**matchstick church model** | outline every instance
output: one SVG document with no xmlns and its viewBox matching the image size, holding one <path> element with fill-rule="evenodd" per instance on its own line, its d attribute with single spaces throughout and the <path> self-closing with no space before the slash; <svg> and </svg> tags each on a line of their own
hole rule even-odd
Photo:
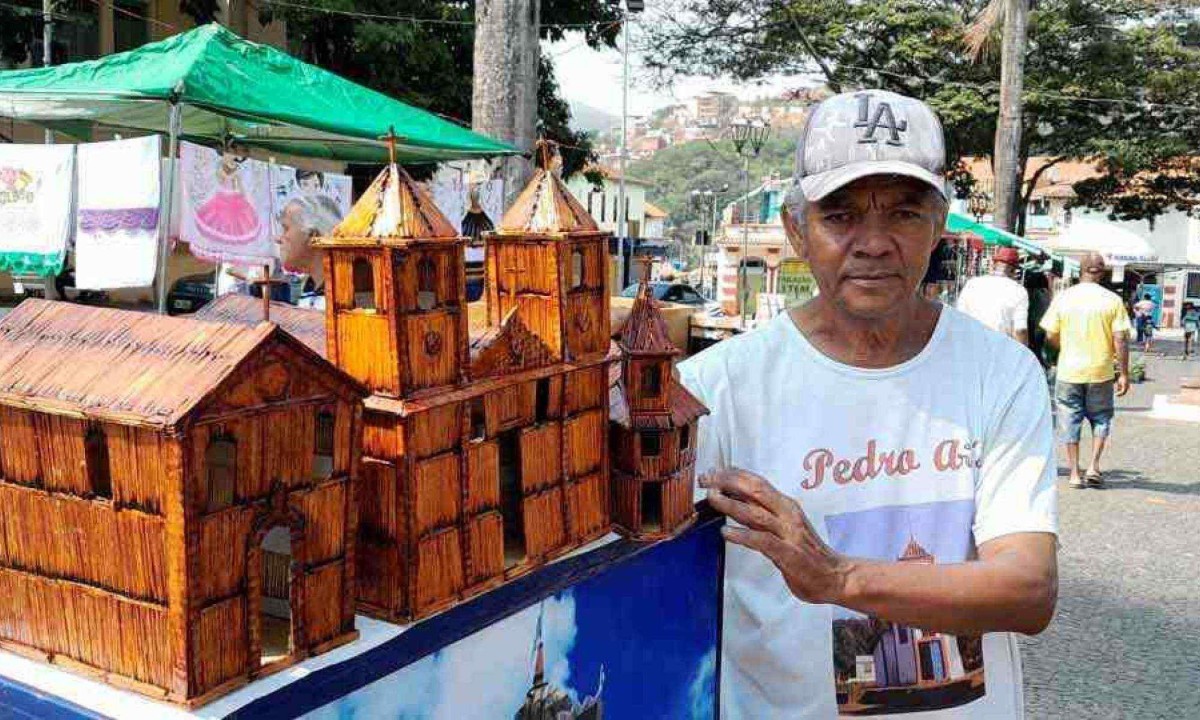
<svg viewBox="0 0 1200 720">
<path fill-rule="evenodd" d="M 323 253 L 326 311 L 276 308 L 262 323 L 264 306 L 247 298 L 225 297 L 191 320 L 30 300 L 0 321 L 0 646 L 169 701 L 198 705 L 253 678 L 354 638 L 354 609 L 394 622 L 417 620 L 479 594 L 617 529 L 637 539 L 666 539 L 692 524 L 696 422 L 706 409 L 671 377 L 674 349 L 645 282 L 614 342 L 610 326 L 608 237 L 565 188 L 551 146 L 542 144 L 536 174 L 486 240 L 487 328 L 469 329 L 462 237 L 402 168 L 391 162 L 332 233 L 313 242 Z"/>
</svg>

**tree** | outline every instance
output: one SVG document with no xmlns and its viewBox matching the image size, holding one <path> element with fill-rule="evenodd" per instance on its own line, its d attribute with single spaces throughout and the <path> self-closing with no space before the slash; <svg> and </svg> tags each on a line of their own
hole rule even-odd
<svg viewBox="0 0 1200 720">
<path fill-rule="evenodd" d="M 1200 106 L 1200 26 L 1194 13 L 1159 13 L 1150 0 L 1041 0 L 1029 14 L 1019 166 L 1023 178 L 1030 155 L 1049 155 L 1052 162 L 1024 181 L 1017 216 L 1022 219 L 1033 187 L 1044 170 L 1066 159 L 1095 159 L 1104 175 L 1100 180 L 1076 184 L 1076 204 L 1109 209 L 1120 219 L 1150 218 L 1172 207 L 1192 212 L 1197 208 L 1200 168 L 1178 159 L 1200 147 L 1200 125 L 1195 118 Z M 992 155 L 999 98 L 999 57 L 992 51 L 976 62 L 963 50 L 964 31 L 984 3 L 946 0 L 882 0 L 870 3 L 846 3 L 841 0 L 765 0 L 748 4 L 711 0 L 682 0 L 646 25 L 647 63 L 664 79 L 680 72 L 723 75 L 746 81 L 774 73 L 809 72 L 812 54 L 824 58 L 829 80 L 847 88 L 880 87 L 923 98 L 940 114 L 946 131 L 949 159 Z M 968 191 L 972 179 L 958 173 L 956 188 Z M 806 51 L 798 27 L 813 53 Z"/>
<path fill-rule="evenodd" d="M 417 0 L 400 4 L 391 0 L 312 0 L 304 4 L 274 5 L 268 1 L 260 4 L 260 21 L 285 20 L 292 49 L 301 58 L 343 76 L 457 122 L 469 120 L 472 114 L 472 72 L 475 12 L 474 3 L 449 0 Z M 564 173 L 572 173 L 595 159 L 589 136 L 569 129 L 570 111 L 560 95 L 550 62 L 541 61 L 537 86 L 538 133 L 572 148 L 581 148 L 564 155 Z M 594 47 L 614 45 L 619 27 L 612 24 L 616 14 L 601 0 L 542 0 L 540 37 L 556 41 L 565 35 L 564 25 L 589 25 L 585 29 L 585 40 Z M 370 16 L 410 16 L 414 22 Z M 329 10 L 354 14 L 329 14 Z"/>
<path fill-rule="evenodd" d="M 695 141 L 672 146 L 655 153 L 652 157 L 631 162 L 628 167 L 628 176 L 649 182 L 648 198 L 668 213 L 671 225 L 684 237 L 689 237 L 698 229 L 707 229 L 711 207 L 698 205 L 692 201 L 692 191 L 717 190 L 727 184 L 728 191 L 717 198 L 717 212 L 742 194 L 741 158 L 737 156 L 728 140 L 712 142 Z M 757 187 L 765 176 L 776 174 L 784 178 L 791 177 L 797 132 L 774 131 L 756 159 L 751 159 L 749 175 L 751 189 Z"/>
<path fill-rule="evenodd" d="M 976 23 L 966 31 L 966 40 L 977 58 L 996 24 L 1002 22 L 1003 34 L 1001 57 L 999 108 L 994 154 L 995 186 L 995 225 L 1010 232 L 1016 229 L 1019 192 L 1023 168 L 1018 166 L 1020 156 L 1023 73 L 1027 34 L 1028 0 L 991 0 Z"/>
</svg>

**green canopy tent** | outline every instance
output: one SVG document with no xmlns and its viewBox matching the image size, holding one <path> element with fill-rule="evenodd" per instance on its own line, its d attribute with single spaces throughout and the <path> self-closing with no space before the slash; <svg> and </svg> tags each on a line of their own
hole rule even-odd
<svg viewBox="0 0 1200 720">
<path fill-rule="evenodd" d="M 1007 231 L 975 221 L 962 214 L 951 211 L 947 214 L 946 231 L 953 233 L 961 233 L 968 232 L 978 236 L 988 245 L 1012 246 L 1031 254 L 1044 254 L 1063 261 L 1064 265 L 1064 271 L 1070 274 L 1078 272 L 1078 263 L 1071 259 L 1048 250 L 1028 239 Z"/>
<path fill-rule="evenodd" d="M 516 149 L 299 60 L 275 48 L 245 40 L 215 23 L 101 59 L 50 67 L 0 72 L 0 116 L 30 122 L 82 140 L 90 140 L 92 128 L 98 125 L 124 132 L 155 132 L 170 136 L 167 203 L 173 195 L 174 163 L 179 138 L 215 147 L 231 142 L 250 149 L 351 162 L 388 162 L 389 149 L 382 137 L 394 131 L 397 162 L 429 162 L 518 154 Z M 165 256 L 160 249 L 158 296 L 161 309 L 165 302 Z M 160 235 L 165 249 L 167 212 L 163 212 Z"/>
</svg>

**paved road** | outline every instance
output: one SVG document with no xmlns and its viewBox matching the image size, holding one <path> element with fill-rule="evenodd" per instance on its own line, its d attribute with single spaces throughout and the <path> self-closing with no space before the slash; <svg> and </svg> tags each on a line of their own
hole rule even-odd
<svg viewBox="0 0 1200 720">
<path fill-rule="evenodd" d="M 1060 597 L 1056 619 L 1044 634 L 1022 641 L 1028 717 L 1032 719 L 1200 719 L 1200 424 L 1165 421 L 1144 417 L 1156 394 L 1175 394 L 1180 376 L 1200 376 L 1200 361 L 1180 362 L 1180 343 L 1165 342 L 1168 358 L 1151 357 L 1147 364 L 1148 380 L 1121 400 L 1112 448 L 1103 468 L 1110 479 L 1109 489 L 1076 491 L 1066 487 L 1065 460 L 1060 457 Z"/>
</svg>

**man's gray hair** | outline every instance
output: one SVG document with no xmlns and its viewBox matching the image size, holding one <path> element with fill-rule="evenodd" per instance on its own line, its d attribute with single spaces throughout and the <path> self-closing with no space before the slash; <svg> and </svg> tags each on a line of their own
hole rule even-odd
<svg viewBox="0 0 1200 720">
<path fill-rule="evenodd" d="M 323 195 L 297 196 L 287 202 L 283 209 L 284 214 L 292 207 L 297 211 L 301 229 L 310 235 L 323 236 L 329 236 L 341 220 L 341 210 L 333 200 Z"/>
</svg>

